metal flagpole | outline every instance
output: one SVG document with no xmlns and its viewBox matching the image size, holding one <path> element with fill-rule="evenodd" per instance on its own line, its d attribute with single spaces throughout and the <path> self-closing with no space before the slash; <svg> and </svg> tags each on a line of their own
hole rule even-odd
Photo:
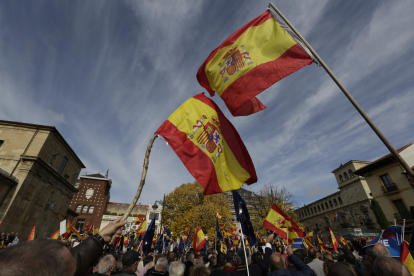
<svg viewBox="0 0 414 276">
<path fill-rule="evenodd" d="M 330 76 L 361 115 L 380 139 L 390 151 L 405 170 L 409 176 L 414 176 L 414 172 L 397 151 L 385 137 L 377 127 L 359 105 L 337 78 L 329 68 L 314 50 L 309 44 L 293 26 L 288 20 L 277 8 L 274 4 L 270 2 L 268 7 L 272 7 L 277 14 L 283 19 L 290 28 L 299 38 L 306 46 L 317 60 Z"/>
<path fill-rule="evenodd" d="M 245 246 L 244 239 L 243 228 L 241 232 L 242 236 L 243 249 L 244 253 L 246 262 L 246 265 L 247 275 L 250 276 L 249 271 L 248 261 L 246 252 L 247 248 Z"/>
<path fill-rule="evenodd" d="M 404 238 L 405 226 L 405 219 L 403 219 L 402 235 L 402 244 L 404 242 Z"/>
</svg>

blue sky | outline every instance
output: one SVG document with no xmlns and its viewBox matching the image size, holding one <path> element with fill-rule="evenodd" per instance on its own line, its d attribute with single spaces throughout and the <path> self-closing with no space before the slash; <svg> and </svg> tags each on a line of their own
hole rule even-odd
<svg viewBox="0 0 414 276">
<path fill-rule="evenodd" d="M 203 90 L 196 80 L 196 72 L 209 53 L 237 29 L 266 10 L 267 1 L 66 1 L 0 1 L 0 119 L 56 126 L 87 167 L 81 174 L 108 171 L 112 179 L 111 202 L 131 202 L 140 178 L 145 150 L 151 136 L 168 116 L 186 100 Z M 248 188 L 257 192 L 264 184 L 286 186 L 293 194 L 299 204 L 309 203 L 337 190 L 337 184 L 331 171 L 349 160 L 373 160 L 389 152 L 322 68 L 312 64 L 285 78 L 257 96 L 267 107 L 265 111 L 246 117 L 232 117 L 218 95 L 212 98 L 238 130 L 248 149 L 255 165 L 259 181 Z M 414 7 L 410 1 L 290 1 L 274 2 L 314 48 L 391 142 L 397 148 L 413 141 L 414 64 Z M 173 151 L 160 139 L 156 139 L 151 155 L 146 184 L 139 202 L 152 203 L 181 184 L 195 181 Z"/>
</svg>

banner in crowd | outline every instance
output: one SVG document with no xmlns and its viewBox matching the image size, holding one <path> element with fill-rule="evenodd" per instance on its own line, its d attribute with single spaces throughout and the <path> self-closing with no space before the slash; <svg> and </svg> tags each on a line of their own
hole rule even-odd
<svg viewBox="0 0 414 276">
<path fill-rule="evenodd" d="M 302 249 L 304 249 L 305 248 L 304 243 L 303 245 L 304 239 L 302 238 L 294 238 L 293 241 L 293 243 L 291 247 L 293 250 Z"/>
<path fill-rule="evenodd" d="M 396 225 L 386 228 L 382 233 L 382 234 L 377 236 L 359 251 L 359 255 L 365 255 L 365 249 L 370 246 L 372 246 L 378 243 L 382 244 L 389 249 L 390 252 L 392 257 L 400 257 L 401 248 L 402 240 L 402 227 L 400 226 L 394 226 Z"/>
<path fill-rule="evenodd" d="M 224 101 L 233 116 L 246 116 L 262 110 L 266 108 L 255 96 L 285 77 L 305 66 L 310 64 L 314 61 L 276 21 L 270 12 L 266 12 L 252 20 L 233 34 L 211 53 L 198 70 L 197 79 L 200 85 L 206 89 L 213 97 L 215 91 Z"/>
<path fill-rule="evenodd" d="M 248 185 L 257 182 L 256 172 L 250 156 L 244 144 L 235 128 L 225 116 L 214 102 L 202 94 L 198 94 L 185 102 L 163 123 L 156 133 L 164 138 L 184 164 L 190 173 L 200 184 L 203 187 L 205 195 L 218 193 L 239 189 L 245 183 Z"/>
</svg>

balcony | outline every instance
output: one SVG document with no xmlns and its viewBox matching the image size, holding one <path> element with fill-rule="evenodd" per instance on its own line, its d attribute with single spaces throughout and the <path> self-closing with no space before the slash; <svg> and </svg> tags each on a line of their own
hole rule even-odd
<svg viewBox="0 0 414 276">
<path fill-rule="evenodd" d="M 398 189 L 397 185 L 394 183 L 390 183 L 389 185 L 385 186 L 381 186 L 381 187 L 383 191 L 383 193 L 388 193 L 393 191 L 397 191 Z"/>
<path fill-rule="evenodd" d="M 397 221 L 401 221 L 405 219 L 406 220 L 412 220 L 412 217 L 409 211 L 405 211 L 405 212 L 394 213 L 394 217 L 395 217 Z"/>
</svg>

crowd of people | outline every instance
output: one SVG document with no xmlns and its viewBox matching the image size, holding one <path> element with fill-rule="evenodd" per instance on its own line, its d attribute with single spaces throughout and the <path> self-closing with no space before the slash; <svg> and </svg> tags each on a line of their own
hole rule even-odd
<svg viewBox="0 0 414 276">
<path fill-rule="evenodd" d="M 369 247 L 365 251 L 365 255 L 360 256 L 355 245 L 362 244 L 358 241 L 354 241 L 347 246 L 340 247 L 336 250 L 322 252 L 317 247 L 292 250 L 291 245 L 285 246 L 282 239 L 276 239 L 273 234 L 262 240 L 251 249 L 243 247 L 241 242 L 238 246 L 230 246 L 226 252 L 221 252 L 217 242 L 211 242 L 196 253 L 193 248 L 186 248 L 185 252 L 178 252 L 177 242 L 171 242 L 164 252 L 157 252 L 155 245 L 148 254 L 143 254 L 139 240 L 132 241 L 131 246 L 116 248 L 108 245 L 113 235 L 120 239 L 125 222 L 118 219 L 109 224 L 96 235 L 91 235 L 75 246 L 66 239 L 57 240 L 47 239 L 39 239 L 10 246 L 0 252 L 0 276 L 23 275 L 74 275 L 81 276 L 112 275 L 123 276 L 128 275 L 151 276 L 218 276 L 222 275 L 239 276 L 277 276 L 281 275 L 320 276 L 364 276 L 411 275 L 407 268 L 399 261 L 391 257 L 390 253 L 386 247 L 379 243 Z M 18 235 L 2 235 L 3 240 L 7 239 L 8 243 Z M 325 244 L 328 249 L 330 244 Z"/>
<path fill-rule="evenodd" d="M 0 248 L 3 248 L 17 244 L 19 242 L 18 233 L 15 234 L 14 232 L 9 233 L 5 234 L 4 231 L 1 235 L 0 240 Z"/>
</svg>

